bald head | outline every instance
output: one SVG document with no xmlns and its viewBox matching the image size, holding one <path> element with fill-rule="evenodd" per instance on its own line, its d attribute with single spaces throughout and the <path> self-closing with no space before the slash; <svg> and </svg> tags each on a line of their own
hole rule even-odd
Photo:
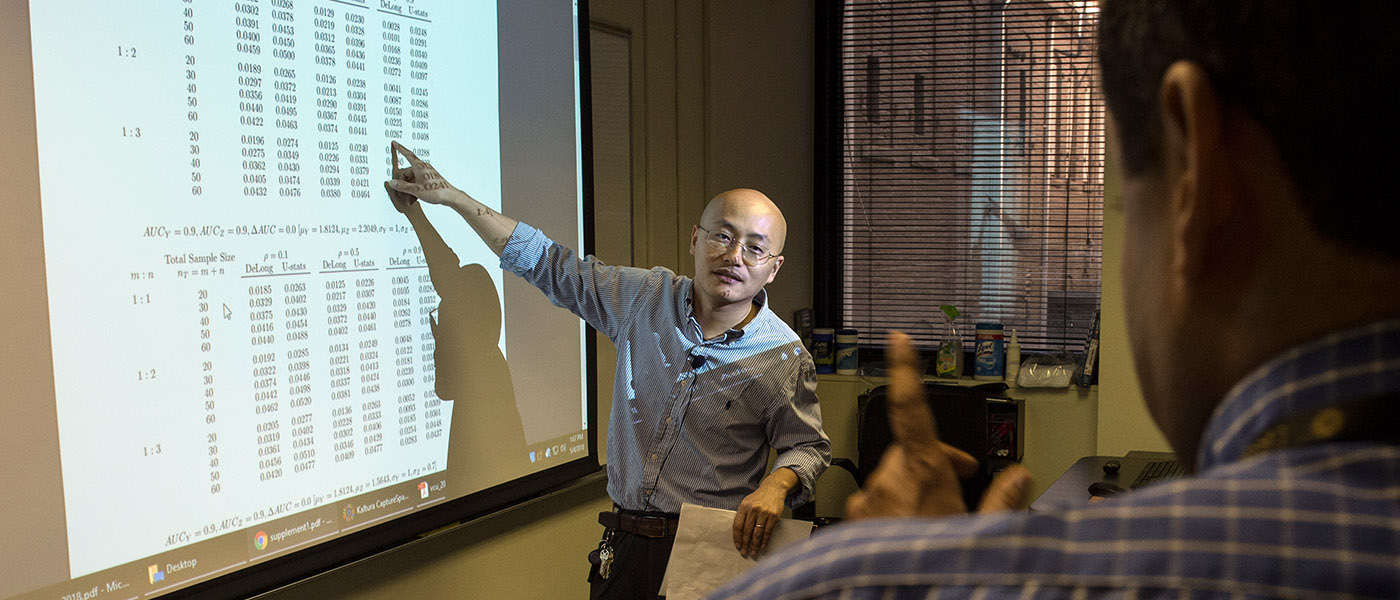
<svg viewBox="0 0 1400 600">
<path fill-rule="evenodd" d="M 739 188 L 720 193 L 711 199 L 702 213 L 700 222 L 708 227 L 739 222 L 753 223 L 755 232 L 764 235 L 771 254 L 780 255 L 785 245 L 787 227 L 785 219 L 778 207 L 765 194 L 753 189 Z"/>
</svg>

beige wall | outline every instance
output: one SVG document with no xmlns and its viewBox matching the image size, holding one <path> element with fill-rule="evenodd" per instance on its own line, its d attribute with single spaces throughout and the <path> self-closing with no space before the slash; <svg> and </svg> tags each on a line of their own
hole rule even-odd
<svg viewBox="0 0 1400 600">
<path fill-rule="evenodd" d="M 769 290 L 773 309 L 786 320 L 794 309 L 812 304 L 812 81 L 813 7 L 806 0 L 592 0 L 592 20 L 631 40 L 630 165 L 623 165 L 630 182 L 608 186 L 628 193 L 597 199 L 613 217 L 597 224 L 598 235 L 615 237 L 599 247 L 605 261 L 667 266 L 688 275 L 694 270 L 686 250 L 691 225 L 710 195 L 732 187 L 756 187 L 766 192 L 782 207 L 789 221 L 788 261 Z M 334 597 L 354 600 L 391 597 L 474 598 L 580 598 L 586 595 L 584 555 L 597 543 L 596 513 L 609 505 L 602 482 L 592 482 L 555 496 L 418 542 L 268 595 L 279 600 Z M 1142 407 L 1122 328 L 1122 299 L 1117 290 L 1121 216 L 1106 210 L 1101 386 L 1096 391 L 1019 392 L 1027 401 L 1026 460 L 1041 490 L 1079 456 L 1166 448 Z M 853 456 L 854 398 L 870 384 L 855 378 L 831 377 L 821 381 L 822 405 L 837 456 Z M 850 485 L 834 472 L 819 485 L 818 514 L 836 515 Z M 600 414 L 605 417 L 609 404 L 612 348 L 600 341 Z M 620 245 L 615 236 L 630 238 Z"/>
<path fill-rule="evenodd" d="M 1098 454 L 1118 456 L 1132 450 L 1170 451 L 1167 442 L 1148 414 L 1137 381 L 1134 362 L 1129 349 L 1124 313 L 1124 301 L 1121 285 L 1121 259 L 1124 240 L 1123 229 L 1123 214 L 1119 200 L 1119 186 L 1111 168 L 1107 170 L 1105 180 L 1105 195 L 1103 249 L 1103 282 L 1101 306 L 1101 349 L 1097 436 Z"/>
<path fill-rule="evenodd" d="M 789 238 L 783 253 L 786 259 L 775 282 L 768 287 L 771 309 L 790 323 L 794 310 L 812 306 L 813 256 L 813 78 L 814 10 L 810 2 L 796 0 L 751 2 L 730 0 L 711 2 L 707 8 L 708 46 L 707 168 L 706 187 L 712 193 L 735 187 L 752 187 L 767 193 L 782 210 L 788 222 Z"/>
</svg>

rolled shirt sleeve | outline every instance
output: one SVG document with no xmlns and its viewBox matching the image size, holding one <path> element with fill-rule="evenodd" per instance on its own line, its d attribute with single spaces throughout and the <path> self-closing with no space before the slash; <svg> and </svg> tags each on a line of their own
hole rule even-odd
<svg viewBox="0 0 1400 600">
<path fill-rule="evenodd" d="M 800 363 L 791 384 L 791 388 L 784 395 L 790 401 L 777 403 L 775 412 L 768 421 L 768 434 L 771 446 L 777 450 L 777 457 L 772 468 L 788 467 L 797 474 L 801 489 L 790 494 L 786 501 L 789 508 L 795 508 L 811 500 L 814 494 L 816 481 L 830 464 L 831 458 L 829 437 L 823 431 L 819 404 L 816 392 L 817 381 L 814 367 L 809 359 Z"/>
<path fill-rule="evenodd" d="M 500 257 L 501 267 L 525 280 L 542 291 L 553 304 L 571 311 L 614 342 L 652 278 L 651 271 L 630 267 L 608 265 L 591 256 L 580 259 L 573 250 L 552 241 L 539 230 L 524 223 L 519 223 L 509 239 Z"/>
</svg>

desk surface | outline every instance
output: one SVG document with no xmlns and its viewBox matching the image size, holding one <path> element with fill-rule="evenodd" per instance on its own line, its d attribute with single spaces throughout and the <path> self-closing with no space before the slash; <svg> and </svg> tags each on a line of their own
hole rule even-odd
<svg viewBox="0 0 1400 600">
<path fill-rule="evenodd" d="M 1044 510 L 1083 506 L 1087 504 L 1091 496 L 1087 487 L 1096 482 L 1109 482 L 1127 490 L 1145 466 L 1151 462 L 1175 459 L 1175 454 L 1168 452 L 1155 452 L 1133 451 L 1122 457 L 1104 456 L 1090 456 L 1079 459 L 1031 504 L 1031 510 Z M 1117 461 L 1122 465 L 1116 474 L 1106 474 L 1102 466 L 1109 461 Z"/>
</svg>

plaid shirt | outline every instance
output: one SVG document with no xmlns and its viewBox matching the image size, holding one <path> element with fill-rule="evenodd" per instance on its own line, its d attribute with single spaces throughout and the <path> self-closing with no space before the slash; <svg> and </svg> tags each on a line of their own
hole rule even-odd
<svg viewBox="0 0 1400 600">
<path fill-rule="evenodd" d="M 1381 442 L 1333 442 L 1298 446 L 1244 457 L 1244 450 L 1271 422 L 1353 399 L 1389 394 L 1400 400 L 1400 319 L 1334 334 L 1291 350 L 1259 368 L 1232 389 L 1208 423 L 1196 475 L 1144 488 L 1102 503 L 1072 509 L 933 519 L 888 519 L 842 525 L 766 561 L 717 593 L 716 598 L 794 599 L 799 598 L 1215 598 L 1400 598 L 1400 447 Z"/>
<path fill-rule="evenodd" d="M 810 500 L 816 480 L 830 462 L 829 440 L 821 429 L 814 364 L 795 333 L 768 308 L 764 291 L 754 299 L 759 313 L 742 329 L 730 329 L 717 339 L 705 340 L 691 310 L 692 280 L 660 267 L 649 270 L 605 265 L 591 256 L 581 260 L 570 250 L 549 240 L 542 232 L 522 223 L 515 229 L 502 254 L 501 265 L 542 290 L 554 304 L 574 312 L 616 344 L 618 352 L 608 439 L 608 490 L 612 500 L 625 509 L 679 513 L 682 502 L 733 510 L 757 487 L 765 472 L 769 446 L 779 451 L 773 468 L 788 467 L 797 474 L 801 487 L 786 498 L 791 507 Z"/>
</svg>

